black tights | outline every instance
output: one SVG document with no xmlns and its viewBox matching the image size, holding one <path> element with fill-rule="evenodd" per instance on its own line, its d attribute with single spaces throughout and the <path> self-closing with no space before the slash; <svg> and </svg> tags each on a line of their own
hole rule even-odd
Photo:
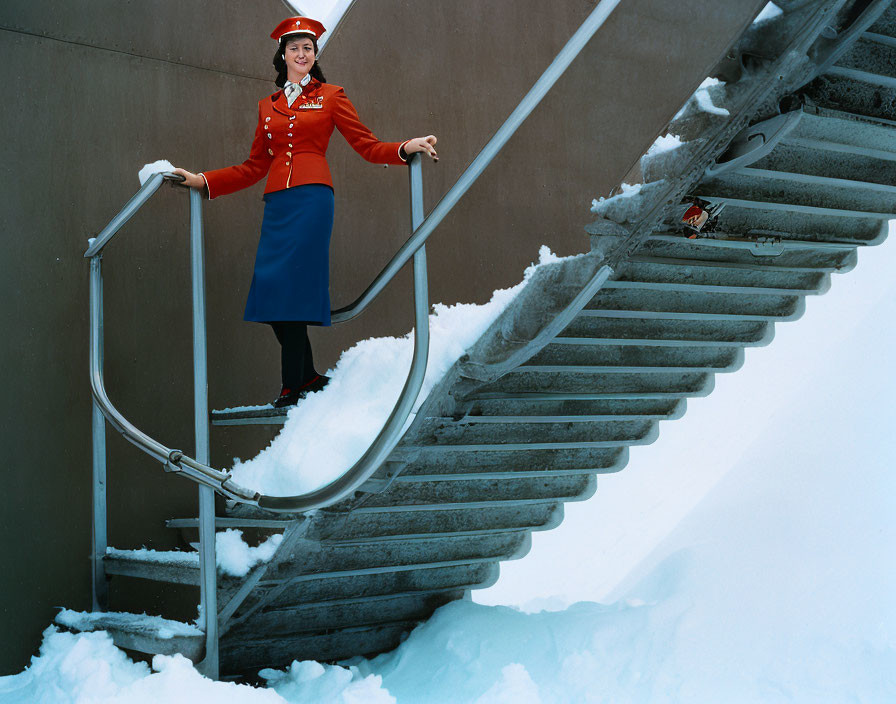
<svg viewBox="0 0 896 704">
<path fill-rule="evenodd" d="M 282 383 L 285 388 L 296 389 L 317 376 L 314 366 L 312 351 L 307 332 L 307 323 L 298 321 L 280 321 L 269 323 L 273 329 L 281 348 Z"/>
</svg>

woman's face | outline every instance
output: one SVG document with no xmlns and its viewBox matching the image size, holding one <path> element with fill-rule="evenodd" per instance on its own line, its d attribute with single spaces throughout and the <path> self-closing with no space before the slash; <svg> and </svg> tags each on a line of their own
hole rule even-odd
<svg viewBox="0 0 896 704">
<path fill-rule="evenodd" d="M 301 37 L 288 40 L 285 46 L 284 57 L 287 69 L 287 78 L 292 82 L 297 83 L 309 73 L 315 61 L 315 54 L 313 42 L 309 37 Z"/>
</svg>

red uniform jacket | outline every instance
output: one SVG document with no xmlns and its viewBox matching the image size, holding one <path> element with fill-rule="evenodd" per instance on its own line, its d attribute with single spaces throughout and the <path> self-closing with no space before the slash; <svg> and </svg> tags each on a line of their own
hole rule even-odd
<svg viewBox="0 0 896 704">
<path fill-rule="evenodd" d="M 325 154 L 334 126 L 338 129 L 354 149 L 367 161 L 386 164 L 403 164 L 399 149 L 407 142 L 380 142 L 362 122 L 342 88 L 312 79 L 289 108 L 283 90 L 259 101 L 259 118 L 249 158 L 240 165 L 203 172 L 210 198 L 228 194 L 253 185 L 267 174 L 266 193 L 304 184 L 315 183 L 333 186 Z"/>
</svg>

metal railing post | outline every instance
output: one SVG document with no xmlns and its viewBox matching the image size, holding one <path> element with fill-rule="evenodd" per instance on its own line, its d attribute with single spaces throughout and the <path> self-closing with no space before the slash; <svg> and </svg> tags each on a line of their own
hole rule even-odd
<svg viewBox="0 0 896 704">
<path fill-rule="evenodd" d="M 106 450 L 105 429 L 105 418 L 96 400 L 92 398 L 92 549 L 91 553 L 92 573 L 91 583 L 92 591 L 92 608 L 94 612 L 108 610 L 108 584 L 103 561 L 107 546 Z M 90 262 L 90 289 L 92 320 L 91 351 L 101 368 L 103 363 L 103 318 L 101 254 L 92 258 Z"/>
<path fill-rule="evenodd" d="M 190 189 L 190 217 L 193 341 L 195 456 L 196 460 L 206 465 L 210 462 L 208 406 L 207 355 L 204 254 L 201 192 L 196 189 Z M 200 664 L 204 675 L 217 680 L 219 670 L 218 653 L 218 631 L 216 579 L 215 532 L 215 511 L 214 490 L 207 486 L 199 486 L 200 595 L 201 616 L 206 636 L 205 658 Z"/>
</svg>

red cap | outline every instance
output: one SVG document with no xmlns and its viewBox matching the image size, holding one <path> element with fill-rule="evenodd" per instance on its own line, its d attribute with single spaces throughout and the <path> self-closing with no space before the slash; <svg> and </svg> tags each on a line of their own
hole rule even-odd
<svg viewBox="0 0 896 704">
<path fill-rule="evenodd" d="M 326 31 L 324 27 L 319 21 L 305 17 L 296 16 L 288 18 L 279 23 L 275 29 L 271 34 L 271 38 L 279 42 L 285 35 L 304 33 L 310 34 L 317 39 Z"/>
</svg>

